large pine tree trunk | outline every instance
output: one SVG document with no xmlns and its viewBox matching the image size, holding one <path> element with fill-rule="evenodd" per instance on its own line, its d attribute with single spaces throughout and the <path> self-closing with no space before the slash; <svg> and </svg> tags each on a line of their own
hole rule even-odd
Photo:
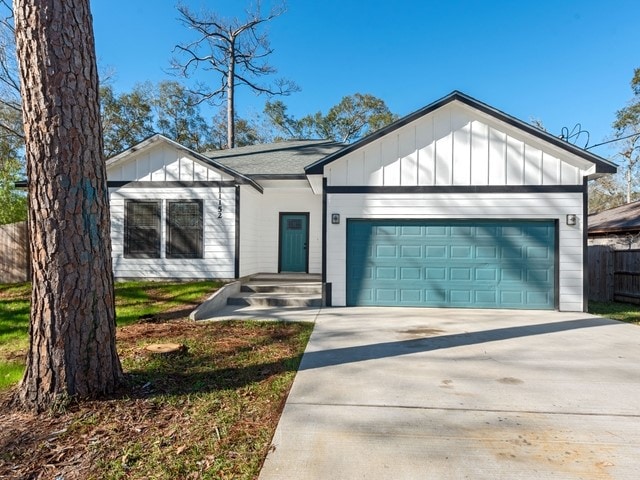
<svg viewBox="0 0 640 480">
<path fill-rule="evenodd" d="M 111 258 L 109 205 L 99 112 L 97 75 L 93 32 L 88 0 L 14 0 L 17 50 L 22 88 L 29 198 L 29 216 L 33 274 L 30 339 L 26 371 L 18 390 L 18 398 L 24 406 L 39 411 L 73 397 L 91 397 L 114 390 L 122 374 L 115 346 L 115 309 Z"/>
</svg>

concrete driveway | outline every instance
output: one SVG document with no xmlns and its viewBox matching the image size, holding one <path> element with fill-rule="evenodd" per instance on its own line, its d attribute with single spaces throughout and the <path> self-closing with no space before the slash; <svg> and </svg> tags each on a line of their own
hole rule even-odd
<svg viewBox="0 0 640 480">
<path fill-rule="evenodd" d="M 386 308 L 330 308 L 321 310 L 259 479 L 548 479 L 640 479 L 640 328 L 585 314 L 527 311 Z"/>
</svg>

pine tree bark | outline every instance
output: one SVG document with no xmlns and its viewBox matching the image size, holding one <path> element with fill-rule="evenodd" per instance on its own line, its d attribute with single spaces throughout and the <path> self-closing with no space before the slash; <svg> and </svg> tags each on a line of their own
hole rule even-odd
<svg viewBox="0 0 640 480">
<path fill-rule="evenodd" d="M 98 83 L 92 22 L 88 0 L 14 0 L 14 9 L 25 135 L 29 201 L 29 222 L 33 277 L 29 352 L 25 374 L 18 388 L 17 399 L 27 408 L 40 412 L 71 398 L 93 397 L 114 391 L 122 373 L 115 345 L 115 315 L 108 194 L 98 102 Z"/>
</svg>

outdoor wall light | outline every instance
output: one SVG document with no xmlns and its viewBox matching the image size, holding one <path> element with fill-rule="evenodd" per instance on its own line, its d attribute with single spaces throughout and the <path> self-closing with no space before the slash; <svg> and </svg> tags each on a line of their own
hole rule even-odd
<svg viewBox="0 0 640 480">
<path fill-rule="evenodd" d="M 577 215 L 575 214 L 567 214 L 566 217 L 566 224 L 570 226 L 575 226 L 577 223 Z"/>
<path fill-rule="evenodd" d="M 331 216 L 331 223 L 334 224 L 339 224 L 340 222 L 340 214 L 334 213 Z"/>
</svg>

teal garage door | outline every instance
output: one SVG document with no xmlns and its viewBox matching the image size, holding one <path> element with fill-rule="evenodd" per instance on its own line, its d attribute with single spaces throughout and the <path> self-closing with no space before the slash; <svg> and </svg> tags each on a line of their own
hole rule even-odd
<svg viewBox="0 0 640 480">
<path fill-rule="evenodd" d="M 363 220 L 349 219 L 347 226 L 347 305 L 356 305 L 544 309 L 554 309 L 556 304 L 556 229 L 554 221 L 431 221 Z"/>
</svg>

